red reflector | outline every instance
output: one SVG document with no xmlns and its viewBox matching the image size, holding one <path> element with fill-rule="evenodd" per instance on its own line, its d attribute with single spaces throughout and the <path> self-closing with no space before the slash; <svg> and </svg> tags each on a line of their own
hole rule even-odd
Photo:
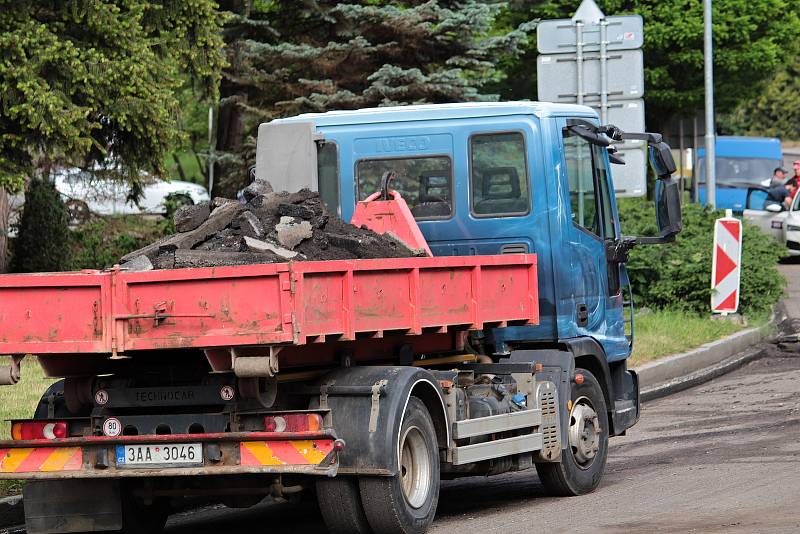
<svg viewBox="0 0 800 534">
<path fill-rule="evenodd" d="M 66 422 L 60 421 L 21 421 L 12 423 L 12 439 L 17 440 L 54 439 L 68 437 L 68 426 Z"/>
<path fill-rule="evenodd" d="M 265 416 L 264 421 L 264 427 L 266 432 L 300 432 L 317 431 L 322 428 L 322 416 L 318 414 L 282 414 L 280 415 L 273 415 Z"/>
</svg>

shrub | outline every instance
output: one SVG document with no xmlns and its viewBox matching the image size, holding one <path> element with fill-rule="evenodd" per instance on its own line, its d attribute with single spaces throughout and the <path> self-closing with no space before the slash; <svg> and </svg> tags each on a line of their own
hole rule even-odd
<svg viewBox="0 0 800 534">
<path fill-rule="evenodd" d="M 82 225 L 71 232 L 71 263 L 70 268 L 75 270 L 86 269 L 100 269 L 110 267 L 117 263 L 122 256 L 155 241 L 165 234 L 164 221 L 160 219 L 152 219 L 137 215 L 127 215 L 98 218 L 92 222 Z"/>
<path fill-rule="evenodd" d="M 69 241 L 68 212 L 58 192 L 51 182 L 33 178 L 26 189 L 24 206 L 18 226 L 18 237 L 14 240 L 12 271 L 19 272 L 63 271 L 69 268 Z"/>
<path fill-rule="evenodd" d="M 683 209 L 683 229 L 674 243 L 658 246 L 638 246 L 632 250 L 627 267 L 632 284 L 637 305 L 655 308 L 703 312 L 710 312 L 711 282 L 711 265 L 714 220 L 725 215 L 722 211 L 704 208 L 697 204 L 684 204 Z M 768 237 L 756 227 L 744 221 L 740 305 L 739 311 L 745 315 L 767 310 L 782 297 L 785 281 L 777 268 L 777 263 L 786 254 L 783 246 Z M 621 227 L 625 235 L 657 235 L 653 203 L 642 199 L 621 199 L 619 203 Z"/>
</svg>

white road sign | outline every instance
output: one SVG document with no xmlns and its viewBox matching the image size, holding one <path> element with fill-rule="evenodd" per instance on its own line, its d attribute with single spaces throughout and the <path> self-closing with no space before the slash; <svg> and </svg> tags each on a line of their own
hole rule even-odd
<svg viewBox="0 0 800 534">
<path fill-rule="evenodd" d="M 577 39 L 576 26 L 573 20 L 569 19 L 542 20 L 537 27 L 537 47 L 540 54 L 566 53 L 574 53 L 577 49 L 576 43 Z M 606 17 L 607 25 L 608 50 L 627 50 L 640 48 L 643 44 L 643 18 L 637 14 L 628 16 L 614 16 Z M 582 29 L 584 52 L 600 51 L 600 24 L 588 23 Z"/>
<path fill-rule="evenodd" d="M 578 67 L 576 54 L 539 55 L 537 59 L 537 76 L 538 98 L 541 101 L 575 103 L 577 96 L 577 71 Z M 607 53 L 607 97 L 609 101 L 641 98 L 644 92 L 643 55 L 642 50 L 624 50 Z M 583 76 L 583 99 L 585 104 L 592 102 L 600 102 L 602 86 L 600 53 L 585 53 L 582 58 Z"/>
</svg>

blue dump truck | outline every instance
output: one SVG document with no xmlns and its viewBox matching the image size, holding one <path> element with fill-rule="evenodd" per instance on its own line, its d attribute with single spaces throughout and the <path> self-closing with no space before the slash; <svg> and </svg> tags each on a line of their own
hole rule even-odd
<svg viewBox="0 0 800 534">
<path fill-rule="evenodd" d="M 338 533 L 424 533 L 435 519 L 440 479 L 490 475 L 535 468 L 549 494 L 581 495 L 598 487 L 605 469 L 610 437 L 624 434 L 640 417 L 638 379 L 627 366 L 633 343 L 632 304 L 625 266 L 631 246 L 670 242 L 681 229 L 680 193 L 670 149 L 658 134 L 630 133 L 599 123 L 597 113 L 585 106 L 521 102 L 412 106 L 304 115 L 259 126 L 255 178 L 271 182 L 276 191 L 318 190 L 330 214 L 283 204 L 280 213 L 322 225 L 370 211 L 389 233 L 416 236 L 418 247 L 434 256 L 314 261 L 126 272 L 124 266 L 106 271 L 0 276 L 0 354 L 12 355 L 12 365 L 0 368 L 0 382 L 11 386 L 19 380 L 19 359 L 34 353 L 49 376 L 63 378 L 46 391 L 32 419 L 12 421 L 12 439 L 0 442 L 0 479 L 28 479 L 24 492 L 28 534 L 100 531 L 159 532 L 175 502 L 187 496 L 215 499 L 237 507 L 252 505 L 267 495 L 288 497 L 313 488 L 328 530 Z M 619 162 L 612 144 L 632 139 L 646 141 L 657 178 L 655 194 L 658 236 L 627 237 L 620 228 L 610 162 Z M 260 204 L 221 203 L 197 231 L 248 209 L 255 217 L 273 197 L 263 196 Z M 176 258 L 187 233 L 171 237 Z M 366 246 L 360 240 L 339 235 L 345 246 Z"/>
<path fill-rule="evenodd" d="M 779 138 L 771 138 L 732 136 L 717 136 L 716 141 L 716 207 L 720 209 L 731 209 L 735 212 L 742 212 L 746 207 L 748 188 L 753 186 L 760 187 L 767 186 L 775 168 L 782 167 L 783 157 Z M 705 206 L 707 197 L 706 182 L 706 151 L 701 147 L 698 151 L 698 166 L 695 178 L 698 186 L 698 201 Z"/>
</svg>

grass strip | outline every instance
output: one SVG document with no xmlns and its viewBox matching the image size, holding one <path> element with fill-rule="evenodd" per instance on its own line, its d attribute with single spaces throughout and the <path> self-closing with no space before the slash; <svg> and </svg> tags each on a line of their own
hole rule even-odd
<svg viewBox="0 0 800 534">
<path fill-rule="evenodd" d="M 635 333 L 633 354 L 629 361 L 631 367 L 669 355 L 678 354 L 733 334 L 746 328 L 765 324 L 768 318 L 766 313 L 750 319 L 748 326 L 726 319 L 675 311 L 655 310 L 654 311 L 638 312 L 635 318 Z"/>
</svg>

